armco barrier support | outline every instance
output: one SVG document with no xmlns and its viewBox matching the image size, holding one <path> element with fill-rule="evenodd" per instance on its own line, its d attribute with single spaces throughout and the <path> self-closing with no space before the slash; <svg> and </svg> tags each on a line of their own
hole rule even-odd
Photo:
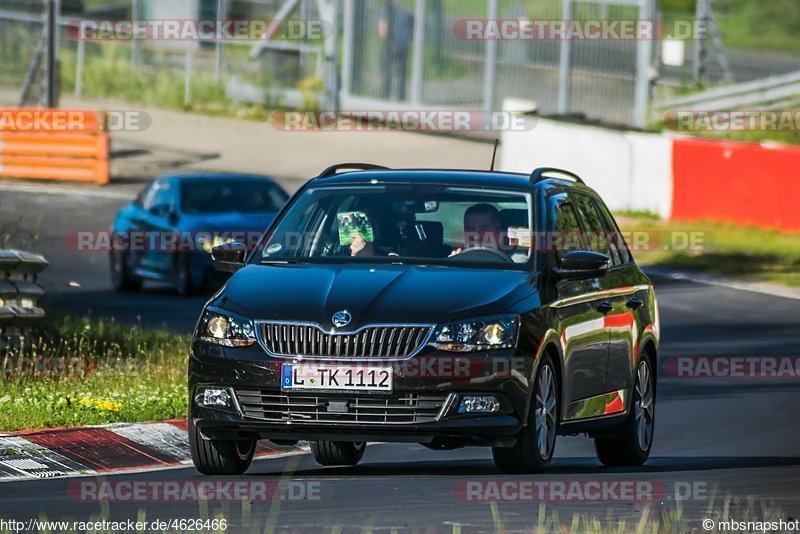
<svg viewBox="0 0 800 534">
<path fill-rule="evenodd" d="M 791 146 L 676 138 L 673 147 L 673 197 L 671 218 L 677 220 L 693 220 L 706 219 L 793 231 L 800 231 L 800 148 Z"/>
<path fill-rule="evenodd" d="M 43 256 L 27 252 L 11 250 L 0 250 L 0 355 L 5 348 L 29 341 L 32 327 L 45 317 L 45 311 L 38 305 L 45 292 L 36 282 L 37 275 L 49 264 Z"/>
<path fill-rule="evenodd" d="M 103 130 L 104 118 L 103 113 L 81 110 L 54 110 L 19 108 L 15 109 L 0 109 L 0 177 L 40 179 L 75 180 L 106 184 L 109 180 L 109 137 Z"/>
</svg>

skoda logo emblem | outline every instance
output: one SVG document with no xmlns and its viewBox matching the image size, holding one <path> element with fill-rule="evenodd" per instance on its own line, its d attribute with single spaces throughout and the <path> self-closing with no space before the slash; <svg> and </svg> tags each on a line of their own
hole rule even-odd
<svg viewBox="0 0 800 534">
<path fill-rule="evenodd" d="M 343 310 L 334 314 L 332 318 L 332 322 L 335 327 L 340 328 L 347 326 L 352 321 L 352 317 L 349 311 Z"/>
</svg>

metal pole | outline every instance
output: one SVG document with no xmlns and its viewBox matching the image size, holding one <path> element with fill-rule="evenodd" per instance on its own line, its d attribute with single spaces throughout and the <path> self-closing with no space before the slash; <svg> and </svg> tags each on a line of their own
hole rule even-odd
<svg viewBox="0 0 800 534">
<path fill-rule="evenodd" d="M 193 52 L 192 43 L 189 43 L 187 50 L 186 56 L 185 71 L 185 82 L 184 101 L 184 105 L 188 106 L 191 101 L 191 90 L 192 68 L 192 60 Z"/>
<path fill-rule="evenodd" d="M 562 115 L 567 114 L 570 108 L 571 92 L 571 39 L 563 39 L 560 44 L 559 89 L 557 109 L 558 114 Z M 562 0 L 562 19 L 566 24 L 571 20 L 572 6 L 572 0 Z"/>
<path fill-rule="evenodd" d="M 496 39 L 490 39 L 486 41 L 485 54 L 484 89 L 484 99 L 483 106 L 485 112 L 489 113 L 493 111 L 495 99 L 495 88 L 498 45 Z M 487 18 L 491 21 L 497 20 L 499 11 L 498 0 L 489 0 Z"/>
<path fill-rule="evenodd" d="M 82 96 L 82 78 L 84 63 L 85 45 L 85 41 L 81 28 L 81 34 L 77 44 L 76 78 L 75 85 L 75 95 L 79 100 Z"/>
<path fill-rule="evenodd" d="M 135 33 L 134 32 L 131 50 L 131 63 L 134 68 L 138 66 L 140 55 L 140 43 Z M 141 0 L 132 0 L 132 18 L 134 22 L 140 19 L 141 15 Z"/>
<path fill-rule="evenodd" d="M 342 75 L 341 96 L 345 98 L 349 97 L 352 89 L 353 65 L 353 53 L 354 23 L 355 11 L 354 0 L 344 0 L 343 33 Z"/>
<path fill-rule="evenodd" d="M 221 38 L 222 32 L 218 31 L 216 36 L 217 38 L 215 50 L 215 80 L 217 84 L 220 84 L 222 80 L 223 52 L 223 44 Z M 217 5 L 217 17 L 216 25 L 223 25 L 227 15 L 227 4 L 226 0 L 218 0 Z"/>
<path fill-rule="evenodd" d="M 650 72 L 653 54 L 654 42 L 652 38 L 640 38 L 637 42 L 637 58 L 636 81 L 634 99 L 634 110 L 633 125 L 639 128 L 645 128 L 647 121 L 648 111 L 650 96 Z M 654 4 L 654 0 L 641 0 L 639 20 L 651 20 L 655 18 Z"/>
<path fill-rule="evenodd" d="M 46 62 L 47 68 L 46 103 L 48 108 L 55 108 L 57 104 L 57 78 L 55 34 L 56 19 L 55 21 L 55 0 L 49 0 L 46 7 L 47 11 L 46 23 L 47 25 L 47 43 Z"/>
<path fill-rule="evenodd" d="M 698 85 L 702 84 L 705 77 L 705 73 L 707 57 L 706 43 L 707 37 L 707 13 L 705 0 L 697 0 L 696 9 L 696 22 L 697 34 L 695 42 L 694 59 L 694 77 L 695 81 Z"/>
<path fill-rule="evenodd" d="M 413 43 L 414 47 L 413 58 L 411 97 L 411 101 L 416 104 L 421 103 L 422 95 L 424 60 L 425 26 L 425 0 L 416 0 Z"/>
</svg>

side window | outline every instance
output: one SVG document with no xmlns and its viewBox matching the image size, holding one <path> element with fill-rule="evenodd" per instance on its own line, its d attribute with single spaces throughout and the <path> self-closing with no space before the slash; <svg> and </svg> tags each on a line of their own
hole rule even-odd
<svg viewBox="0 0 800 534">
<path fill-rule="evenodd" d="M 550 211 L 551 217 L 550 226 L 554 231 L 547 237 L 548 247 L 554 249 L 559 262 L 564 254 L 568 252 L 585 248 L 585 244 L 583 240 L 577 214 L 572 203 L 568 201 L 565 195 L 558 195 L 551 198 L 550 203 Z"/>
<path fill-rule="evenodd" d="M 609 239 L 609 247 L 617 252 L 619 256 L 621 264 L 625 264 L 630 263 L 633 259 L 628 246 L 619 228 L 607 207 L 601 202 L 594 201 L 599 210 L 603 218 Z"/>
<path fill-rule="evenodd" d="M 570 198 L 575 204 L 587 244 L 591 251 L 607 255 L 611 260 L 613 265 L 620 265 L 624 263 L 618 251 L 616 246 L 612 246 L 611 240 L 612 234 L 604 218 L 598 208 L 594 200 L 590 196 L 577 193 L 571 193 Z"/>
<path fill-rule="evenodd" d="M 145 194 L 142 206 L 145 210 L 149 210 L 156 206 L 163 205 L 167 205 L 174 208 L 175 204 L 175 194 L 174 189 L 168 181 L 157 181 L 150 187 L 149 191 Z"/>
</svg>

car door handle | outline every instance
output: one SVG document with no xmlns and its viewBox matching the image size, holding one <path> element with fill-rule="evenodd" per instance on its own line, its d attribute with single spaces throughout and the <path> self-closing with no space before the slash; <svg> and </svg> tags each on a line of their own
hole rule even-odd
<svg viewBox="0 0 800 534">
<path fill-rule="evenodd" d="M 636 298 L 631 298 L 626 304 L 627 307 L 631 309 L 635 310 L 642 306 L 644 304 L 643 303 L 640 299 Z"/>
<path fill-rule="evenodd" d="M 598 306 L 597 311 L 605 315 L 613 311 L 613 307 L 610 303 L 606 302 L 603 302 Z"/>
</svg>

